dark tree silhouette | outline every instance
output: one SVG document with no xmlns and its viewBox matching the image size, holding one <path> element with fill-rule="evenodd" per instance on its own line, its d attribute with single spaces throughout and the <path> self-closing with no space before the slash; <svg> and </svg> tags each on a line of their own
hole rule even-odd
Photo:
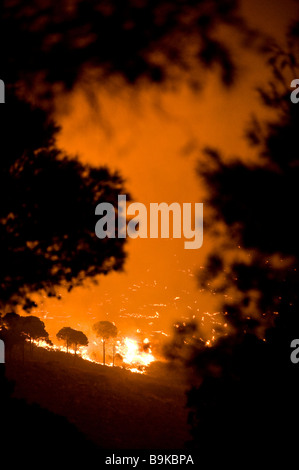
<svg viewBox="0 0 299 470">
<path fill-rule="evenodd" d="M 23 361 L 24 359 L 25 341 L 26 338 L 24 332 L 23 334 L 22 321 L 23 317 L 22 317 L 14 312 L 10 312 L 3 316 L 1 324 L 1 331 L 0 329 L 1 339 L 5 342 L 6 355 L 6 359 L 9 360 L 14 356 L 14 350 L 21 349 L 22 353 Z"/>
<path fill-rule="evenodd" d="M 179 363 L 186 364 L 186 362 L 195 347 L 199 347 L 205 344 L 202 339 L 198 339 L 197 334 L 198 327 L 196 322 L 176 322 L 173 328 L 173 334 L 170 341 L 166 342 L 163 347 L 163 354 L 173 363 L 177 362 Z"/>
<path fill-rule="evenodd" d="M 6 45 L 2 55 L 3 79 L 8 83 L 20 82 L 27 84 L 27 89 L 35 88 L 35 94 L 49 94 L 48 84 L 56 84 L 56 88 L 69 89 L 83 72 L 90 69 L 97 70 L 97 78 L 103 81 L 112 75 L 120 75 L 129 83 L 135 83 L 139 78 L 159 84 L 174 76 L 176 70 L 188 71 L 198 64 L 206 67 L 220 66 L 223 83 L 232 84 L 235 69 L 230 52 L 222 39 L 217 38 L 215 31 L 220 25 L 227 25 L 244 36 L 248 44 L 253 38 L 253 34 L 238 14 L 238 0 L 182 0 L 178 2 L 171 2 L 167 0 L 124 0 L 120 3 L 115 0 L 77 0 L 73 2 L 49 0 L 46 5 L 42 0 L 24 2 L 18 1 L 6 2 L 0 21 L 1 43 Z M 198 82 L 198 76 L 191 79 L 194 84 Z"/>
<path fill-rule="evenodd" d="M 43 321 L 41 321 L 38 317 L 30 315 L 31 316 L 26 317 L 22 317 L 22 331 L 29 339 L 31 343 L 32 341 L 33 340 L 48 340 L 49 336 L 49 335 L 45 329 L 45 325 Z"/>
<path fill-rule="evenodd" d="M 76 285 L 80 285 L 85 279 L 92 278 L 99 274 L 122 268 L 125 256 L 123 250 L 124 240 L 119 238 L 100 240 L 95 235 L 96 218 L 94 212 L 96 205 L 102 201 L 108 201 L 117 206 L 117 195 L 124 192 L 123 181 L 118 174 L 109 172 L 107 168 L 99 168 L 83 165 L 77 160 L 66 155 L 54 146 L 55 128 L 54 124 L 48 120 L 44 112 L 21 101 L 8 93 L 9 104 L 0 107 L 0 120 L 2 131 L 2 149 L 0 185 L 0 197 L 2 201 L 0 212 L 0 249 L 1 265 L 0 269 L 1 305 L 22 303 L 25 309 L 29 311 L 33 304 L 28 294 L 33 291 L 44 290 L 50 296 L 56 295 L 55 286 L 62 285 L 70 289 Z"/>
<path fill-rule="evenodd" d="M 96 333 L 96 335 L 102 338 L 103 350 L 103 363 L 105 366 L 105 345 L 107 339 L 114 338 L 117 336 L 117 327 L 112 323 L 108 321 L 99 321 L 93 325 L 93 328 Z"/>
<path fill-rule="evenodd" d="M 1 322 L 1 326 L 8 328 L 11 330 L 15 330 L 16 331 L 21 332 L 22 327 L 20 326 L 22 325 L 21 316 L 18 314 L 14 312 L 10 312 L 8 313 L 2 317 Z"/>
<path fill-rule="evenodd" d="M 79 347 L 82 346 L 87 346 L 88 344 L 88 339 L 85 334 L 81 331 L 76 330 L 71 328 L 72 327 L 62 327 L 56 335 L 57 339 L 60 340 L 64 341 L 68 352 L 69 348 L 72 346 L 76 354 Z"/>
<path fill-rule="evenodd" d="M 275 439 L 282 446 L 285 439 L 290 447 L 294 442 L 299 411 L 297 400 L 299 389 L 298 369 L 290 360 L 290 341 L 299 336 L 298 295 L 298 246 L 299 228 L 296 218 L 297 209 L 299 168 L 298 161 L 298 145 L 299 107 L 291 103 L 289 83 L 284 78 L 288 68 L 295 72 L 294 55 L 277 49 L 269 62 L 273 70 L 273 81 L 268 89 L 262 88 L 260 92 L 264 103 L 277 111 L 277 121 L 262 123 L 255 120 L 247 134 L 250 141 L 256 148 L 258 157 L 256 164 L 248 164 L 237 161 L 225 161 L 220 153 L 213 149 L 207 149 L 205 164 L 201 163 L 199 171 L 211 191 L 208 202 L 215 211 L 208 224 L 220 249 L 210 256 L 206 268 L 199 276 L 201 287 L 212 288 L 220 293 L 230 292 L 231 301 L 225 301 L 222 307 L 225 322 L 229 325 L 228 333 L 219 330 L 219 336 L 211 348 L 203 347 L 193 349 L 186 362 L 202 383 L 192 387 L 188 394 L 188 405 L 191 409 L 190 422 L 193 438 L 191 445 L 196 448 L 201 448 L 207 456 L 215 446 L 218 450 L 231 448 L 233 453 L 248 451 L 248 443 L 252 443 L 250 451 L 256 457 L 259 452 L 270 459 L 269 447 Z M 223 237 L 224 227 L 227 235 Z"/>
<path fill-rule="evenodd" d="M 12 349 L 16 346 L 22 346 L 23 358 L 24 361 L 24 355 L 25 341 L 29 340 L 31 345 L 33 340 L 38 340 L 42 339 L 49 342 L 49 336 L 45 328 L 45 324 L 39 318 L 35 316 L 31 316 L 25 317 L 19 315 L 14 312 L 10 312 L 5 315 L 2 319 L 1 332 L 1 336 L 5 343 L 6 348 L 10 354 Z"/>
</svg>

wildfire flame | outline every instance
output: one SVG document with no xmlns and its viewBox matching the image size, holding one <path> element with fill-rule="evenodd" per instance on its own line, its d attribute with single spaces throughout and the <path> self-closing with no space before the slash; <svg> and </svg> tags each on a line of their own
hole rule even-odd
<svg viewBox="0 0 299 470">
<path fill-rule="evenodd" d="M 119 341 L 117 345 L 117 351 L 122 357 L 124 363 L 135 366 L 148 366 L 151 362 L 155 361 L 155 359 L 151 352 L 151 348 L 148 348 L 148 352 L 141 351 L 137 341 L 131 338 L 125 337 L 123 341 Z M 148 341 L 146 338 L 143 343 L 148 345 Z"/>
<path fill-rule="evenodd" d="M 116 353 L 120 354 L 125 367 L 132 372 L 139 373 L 144 373 L 146 368 L 151 362 L 155 361 L 155 357 L 152 354 L 151 350 L 148 346 L 146 352 L 142 350 L 136 340 L 126 337 L 116 342 Z M 36 346 L 55 351 L 67 352 L 67 348 L 63 346 L 52 345 L 45 341 L 40 340 L 38 341 L 33 341 Z M 88 347 L 80 347 L 77 351 L 77 355 L 90 362 L 101 364 L 101 363 L 91 358 L 89 354 Z M 149 340 L 145 339 L 143 342 L 144 345 L 149 345 Z M 73 349 L 69 348 L 68 353 L 75 354 Z M 112 367 L 113 363 L 106 363 L 107 366 Z"/>
</svg>

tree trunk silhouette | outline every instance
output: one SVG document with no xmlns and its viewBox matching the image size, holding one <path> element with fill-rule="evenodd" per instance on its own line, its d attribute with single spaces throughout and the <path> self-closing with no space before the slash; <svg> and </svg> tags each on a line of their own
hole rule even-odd
<svg viewBox="0 0 299 470">
<path fill-rule="evenodd" d="M 103 365 L 105 365 L 105 339 L 103 339 Z"/>
<path fill-rule="evenodd" d="M 115 364 L 115 344 L 113 344 L 113 368 Z"/>
</svg>

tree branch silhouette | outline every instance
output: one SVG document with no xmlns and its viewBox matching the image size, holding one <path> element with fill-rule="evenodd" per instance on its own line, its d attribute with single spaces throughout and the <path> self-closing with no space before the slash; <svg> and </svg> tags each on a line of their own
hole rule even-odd
<svg viewBox="0 0 299 470">
<path fill-rule="evenodd" d="M 295 423 L 298 417 L 297 397 L 299 386 L 297 370 L 290 360 L 290 342 L 299 334 L 298 299 L 298 225 L 296 220 L 299 176 L 297 131 L 299 123 L 299 107 L 291 103 L 288 80 L 284 79 L 290 70 L 294 72 L 294 57 L 290 51 L 275 54 L 269 62 L 273 72 L 273 79 L 268 88 L 262 87 L 260 95 L 265 105 L 277 110 L 278 117 L 270 122 L 260 122 L 255 120 L 247 133 L 247 138 L 256 149 L 257 157 L 256 163 L 247 164 L 237 159 L 228 161 L 215 149 L 206 149 L 204 163 L 200 163 L 198 172 L 210 189 L 208 201 L 214 211 L 208 224 L 219 247 L 209 258 L 205 269 L 200 272 L 199 281 L 202 288 L 208 288 L 218 280 L 216 292 L 230 294 L 221 307 L 224 317 L 230 328 L 221 332 L 212 347 L 194 348 L 186 362 L 192 369 L 200 384 L 194 384 L 188 394 L 188 405 L 190 409 L 190 422 L 193 438 L 190 446 L 197 448 L 204 448 L 207 456 L 214 447 L 247 453 L 249 443 L 251 454 L 269 456 L 268 448 L 273 440 L 273 431 L 275 427 L 275 439 L 281 443 L 287 438 L 289 445 L 293 440 L 295 430 L 288 418 L 292 415 Z M 217 236 L 217 227 L 220 223 L 225 230 L 226 236 Z M 255 443 L 251 438 L 253 432 L 255 437 Z"/>
</svg>

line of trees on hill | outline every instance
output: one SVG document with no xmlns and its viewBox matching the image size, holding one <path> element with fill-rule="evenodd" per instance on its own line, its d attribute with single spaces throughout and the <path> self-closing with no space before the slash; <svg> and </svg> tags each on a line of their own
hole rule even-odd
<svg viewBox="0 0 299 470">
<path fill-rule="evenodd" d="M 63 341 L 68 352 L 71 347 L 76 354 L 80 347 L 87 346 L 89 342 L 87 336 L 82 332 L 74 329 L 70 327 L 62 327 L 56 335 L 56 336 L 59 341 Z M 106 341 L 117 336 L 118 331 L 116 326 L 112 323 L 108 321 L 99 321 L 93 325 L 93 330 L 97 337 L 101 338 L 103 350 L 103 366 L 106 362 Z M 114 366 L 115 352 L 115 347 L 113 344 L 113 364 Z"/>
<path fill-rule="evenodd" d="M 44 322 L 37 317 L 32 315 L 26 316 L 21 316 L 14 312 L 10 312 L 3 316 L 0 315 L 0 338 L 5 342 L 6 357 L 11 358 L 17 348 L 22 351 L 23 360 L 24 360 L 25 348 L 25 343 L 30 342 L 30 350 L 32 351 L 33 341 L 45 340 L 50 346 L 53 343 L 50 341 L 48 332 L 46 331 Z"/>
<path fill-rule="evenodd" d="M 0 338 L 4 341 L 6 350 L 8 357 L 12 357 L 13 353 L 15 349 L 21 349 L 24 361 L 25 343 L 29 342 L 31 352 L 33 342 L 43 340 L 51 346 L 53 345 L 52 341 L 49 339 L 49 335 L 45 328 L 44 322 L 38 317 L 31 315 L 24 317 L 14 312 L 10 312 L 2 316 L 0 313 Z M 76 355 L 80 347 L 88 346 L 89 341 L 86 335 L 81 331 L 68 327 L 62 327 L 55 336 L 59 341 L 63 341 L 68 352 L 71 347 Z M 106 358 L 106 341 L 117 336 L 118 331 L 116 326 L 112 323 L 108 321 L 99 321 L 93 325 L 93 329 L 97 337 L 101 338 L 103 347 L 103 363 L 105 366 Z M 115 356 L 115 348 L 113 345 L 113 365 Z"/>
</svg>

